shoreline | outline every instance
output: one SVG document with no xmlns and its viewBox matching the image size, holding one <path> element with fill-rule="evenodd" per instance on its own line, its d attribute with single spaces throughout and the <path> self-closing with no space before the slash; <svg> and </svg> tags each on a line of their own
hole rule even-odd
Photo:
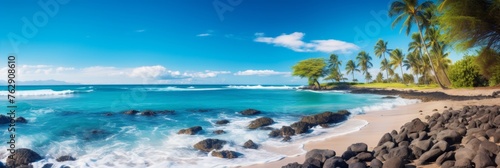
<svg viewBox="0 0 500 168">
<path fill-rule="evenodd" d="M 419 103 L 401 106 L 397 106 L 389 110 L 382 110 L 370 111 L 364 114 L 352 116 L 349 120 L 364 120 L 369 123 L 363 127 L 358 131 L 353 132 L 342 135 L 334 136 L 324 139 L 320 137 L 313 137 L 304 143 L 302 150 L 307 151 L 314 149 L 328 149 L 336 151 L 337 155 L 341 155 L 352 143 L 365 142 L 368 146 L 368 151 L 372 150 L 376 147 L 378 142 L 383 135 L 394 130 L 399 130 L 401 126 L 415 118 L 419 118 L 424 121 L 425 116 L 433 114 L 437 112 L 441 112 L 446 109 L 443 107 L 458 109 L 470 105 L 499 105 L 500 97 L 484 96 L 500 92 L 500 89 L 484 89 L 478 90 L 459 89 L 455 90 L 440 90 L 423 91 L 426 93 L 431 93 L 440 92 L 453 97 L 476 96 L 483 97 L 478 99 L 474 98 L 468 99 L 436 100 L 423 101 Z M 247 166 L 241 166 L 239 167 L 246 168 L 281 167 L 294 162 L 303 163 L 306 159 L 305 152 L 293 156 L 289 156 L 277 161 L 273 161 L 261 164 L 255 164 Z M 404 93 L 408 90 L 400 90 L 390 89 L 387 93 L 382 95 L 399 95 L 395 93 Z M 433 168 L 439 166 L 432 164 L 423 166 Z M 377 94 L 375 93 L 367 93 L 365 88 L 363 94 Z M 370 90 L 380 90 L 378 89 L 367 89 Z"/>
</svg>

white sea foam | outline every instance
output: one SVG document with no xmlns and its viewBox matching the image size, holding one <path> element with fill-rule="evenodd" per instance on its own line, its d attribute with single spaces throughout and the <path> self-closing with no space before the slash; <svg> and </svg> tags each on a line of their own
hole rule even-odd
<svg viewBox="0 0 500 168">
<path fill-rule="evenodd" d="M 383 102 L 375 105 L 360 107 L 349 109 L 347 110 L 354 114 L 363 114 L 369 111 L 389 110 L 393 108 L 398 106 L 402 106 L 406 105 L 415 104 L 421 102 L 420 100 L 414 99 L 404 99 L 397 97 L 399 98 L 393 99 L 389 99 Z"/>
<path fill-rule="evenodd" d="M 168 86 L 170 87 L 160 88 L 145 88 L 145 90 L 150 91 L 205 91 L 222 90 L 226 88 L 197 88 L 193 87 L 181 88 L 173 86 Z"/>
<path fill-rule="evenodd" d="M 23 97 L 40 96 L 50 96 L 65 95 L 69 95 L 75 93 L 75 91 L 71 90 L 53 91 L 55 90 L 47 89 L 42 89 L 40 90 L 17 90 L 15 93 L 15 95 Z M 5 96 L 9 94 L 9 92 L 7 91 L 0 91 L 0 96 Z"/>
<path fill-rule="evenodd" d="M 280 86 L 271 86 L 253 85 L 229 85 L 231 86 L 227 86 L 227 88 L 236 89 L 262 89 L 279 90 L 292 89 L 296 89 L 300 88 L 300 86 L 298 87 L 286 86 L 288 85 Z"/>
</svg>

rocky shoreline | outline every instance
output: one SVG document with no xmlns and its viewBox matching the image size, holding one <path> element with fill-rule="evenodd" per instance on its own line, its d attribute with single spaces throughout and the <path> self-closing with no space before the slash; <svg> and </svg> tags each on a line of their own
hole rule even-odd
<svg viewBox="0 0 500 168">
<path fill-rule="evenodd" d="M 406 91 L 391 89 L 392 90 L 383 89 L 361 88 L 351 88 L 349 91 L 354 94 L 374 94 L 392 96 L 398 96 L 402 98 L 409 99 L 419 99 L 424 102 L 444 100 L 462 101 L 469 100 L 476 100 L 496 98 L 500 98 L 500 91 L 493 92 L 492 95 L 481 95 L 467 96 L 449 95 L 445 93 L 441 92 L 427 92 L 411 90 Z"/>
<path fill-rule="evenodd" d="M 375 148 L 369 152 L 366 143 L 355 143 L 348 147 L 344 153 L 337 155 L 335 151 L 326 149 L 318 149 L 310 150 L 306 155 L 306 160 L 301 164 L 296 162 L 283 166 L 283 168 L 331 168 L 335 167 L 346 168 L 366 168 L 364 167 L 402 168 L 409 165 L 420 166 L 434 164 L 444 168 L 455 167 L 479 167 L 483 168 L 488 167 L 495 167 L 500 165 L 500 128 L 500 106 L 496 105 L 492 106 L 467 106 L 457 110 L 449 108 L 441 113 L 435 113 L 427 117 L 425 122 L 417 118 L 403 125 L 399 131 L 394 130 L 383 135 Z"/>
</svg>

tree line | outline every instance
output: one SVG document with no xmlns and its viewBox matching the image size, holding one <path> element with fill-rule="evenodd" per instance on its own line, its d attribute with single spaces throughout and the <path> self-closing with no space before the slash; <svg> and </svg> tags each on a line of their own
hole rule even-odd
<svg viewBox="0 0 500 168">
<path fill-rule="evenodd" d="M 355 59 L 345 61 L 345 74 L 341 72 L 343 63 L 337 54 L 331 54 L 328 59 L 314 58 L 301 61 L 292 67 L 294 76 L 307 77 L 310 85 L 320 86 L 319 78 L 336 82 L 345 82 L 350 76 L 352 82 L 359 82 L 355 77 L 355 73 L 363 73 L 366 82 L 390 83 L 397 82 L 408 84 L 427 85 L 433 82 L 443 88 L 453 87 L 494 86 L 500 84 L 500 1 L 496 0 L 441 0 L 438 6 L 432 1 L 426 1 L 420 4 L 418 0 L 399 0 L 392 3 L 388 15 L 394 19 L 392 27 L 402 23 L 400 31 L 404 31 L 412 39 L 406 51 L 400 48 L 392 49 L 388 47 L 389 42 L 379 39 L 374 46 L 374 55 L 380 59 L 380 72 L 373 78 L 369 71 L 373 67 L 372 58 L 368 52 L 364 51 L 359 52 Z M 448 57 L 452 48 L 458 51 L 465 52 L 465 56 L 454 64 Z M 416 33 L 411 31 L 416 27 Z M 475 50 L 474 54 L 469 53 Z M 407 70 L 406 74 L 403 69 Z"/>
</svg>

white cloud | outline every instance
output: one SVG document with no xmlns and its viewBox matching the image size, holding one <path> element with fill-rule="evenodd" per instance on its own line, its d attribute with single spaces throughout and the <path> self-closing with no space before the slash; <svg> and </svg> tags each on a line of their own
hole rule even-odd
<svg viewBox="0 0 500 168">
<path fill-rule="evenodd" d="M 204 33 L 200 34 L 196 35 L 196 36 L 201 37 L 211 36 L 213 34 L 207 33 Z"/>
<path fill-rule="evenodd" d="M 253 75 L 260 76 L 264 76 L 279 75 L 283 75 L 288 76 L 292 73 L 288 72 L 279 72 L 272 70 L 246 70 L 244 71 L 239 71 L 236 73 L 234 73 L 234 75 L 239 76 L 255 76 Z"/>
<path fill-rule="evenodd" d="M 135 30 L 135 32 L 140 33 L 147 31 L 144 29 L 138 29 L 140 30 Z"/>
<path fill-rule="evenodd" d="M 182 75 L 187 76 L 193 78 L 211 78 L 216 77 L 220 74 L 229 74 L 232 72 L 228 71 L 215 71 L 205 70 L 204 72 L 200 72 L 188 73 L 186 72 Z"/>
<path fill-rule="evenodd" d="M 352 43 L 332 39 L 324 40 L 313 40 L 308 43 L 303 41 L 304 33 L 300 32 L 296 32 L 289 34 L 283 34 L 276 37 L 264 37 L 264 33 L 255 33 L 256 39 L 255 37 L 254 41 L 259 42 L 266 43 L 288 48 L 298 52 L 324 52 L 329 53 L 338 51 L 344 53 L 349 53 L 354 50 L 358 50 L 359 48 L 358 46 Z"/>
</svg>

